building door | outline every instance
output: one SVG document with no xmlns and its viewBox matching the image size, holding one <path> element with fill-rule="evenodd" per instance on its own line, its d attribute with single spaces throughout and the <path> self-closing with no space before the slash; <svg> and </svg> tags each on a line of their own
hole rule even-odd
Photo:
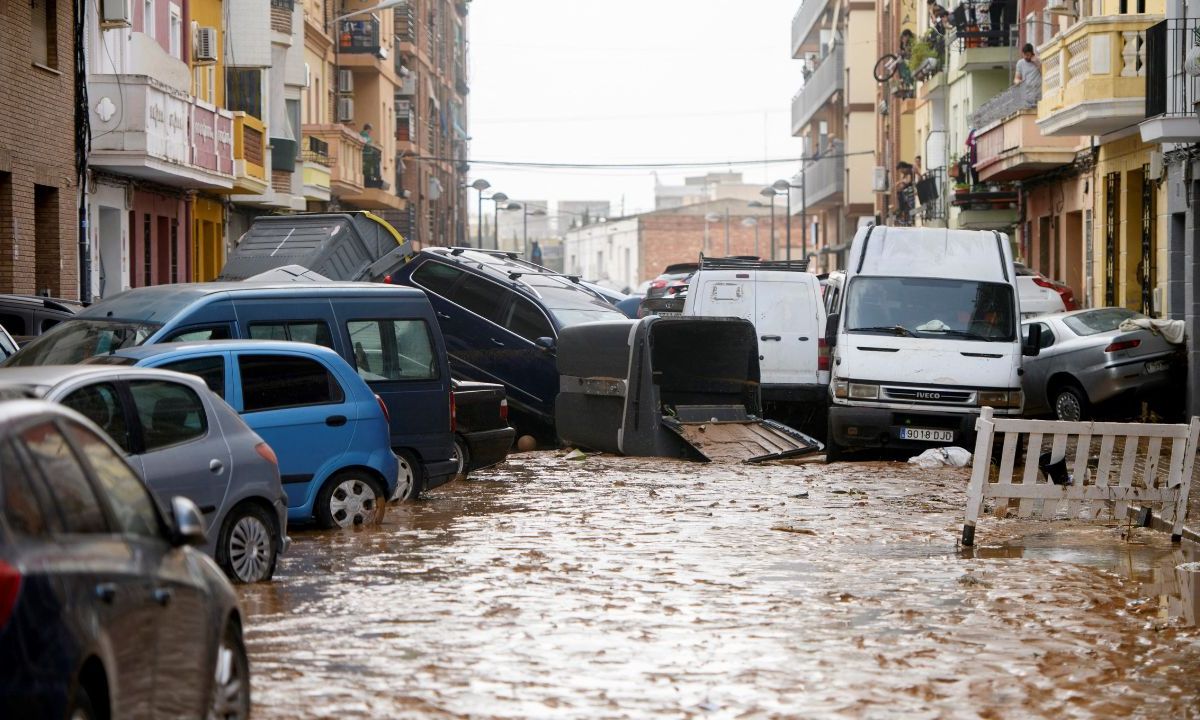
<svg viewBox="0 0 1200 720">
<path fill-rule="evenodd" d="M 1052 244 L 1050 240 L 1051 230 L 1051 217 L 1044 216 L 1039 219 L 1039 229 L 1037 242 L 1038 246 L 1036 270 L 1050 277 L 1053 277 L 1051 247 Z"/>
<path fill-rule="evenodd" d="M 1065 214 L 1065 266 L 1063 272 L 1063 276 L 1059 278 L 1075 289 L 1076 297 L 1082 300 L 1086 289 L 1084 283 L 1084 248 L 1087 241 L 1084 236 L 1083 215 L 1082 211 L 1073 211 Z"/>
<path fill-rule="evenodd" d="M 99 263 L 98 274 L 99 280 L 97 293 L 101 299 L 125 290 L 123 253 L 124 243 L 121 219 L 121 209 L 101 206 L 99 210 L 98 227 Z"/>
<path fill-rule="evenodd" d="M 1120 172 L 1106 174 L 1105 181 L 1105 257 L 1104 300 L 1105 306 L 1116 306 L 1118 267 L 1118 253 Z"/>
<path fill-rule="evenodd" d="M 1143 166 L 1141 188 L 1141 259 L 1140 263 L 1141 303 L 1141 312 L 1146 315 L 1153 315 L 1155 311 L 1153 296 L 1156 280 L 1154 250 L 1154 215 L 1155 209 L 1154 182 L 1150 177 L 1148 166 Z"/>
</svg>

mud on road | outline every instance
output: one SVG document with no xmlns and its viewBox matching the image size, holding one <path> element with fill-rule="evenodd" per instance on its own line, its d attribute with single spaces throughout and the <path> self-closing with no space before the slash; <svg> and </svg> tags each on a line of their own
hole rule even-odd
<svg viewBox="0 0 1200 720">
<path fill-rule="evenodd" d="M 299 532 L 271 584 L 242 588 L 257 718 L 294 718 L 927 717 L 1200 717 L 1200 632 L 1195 628 L 1196 592 L 1175 567 L 1200 558 L 1198 546 L 1141 529 L 1126 543 L 1111 526 L 982 519 L 974 550 L 957 548 L 968 470 L 924 470 L 893 462 L 739 466 L 595 456 L 576 462 L 545 452 L 513 456 L 507 465 L 437 490 L 416 504 L 391 506 L 383 526 L 342 533 Z"/>
</svg>

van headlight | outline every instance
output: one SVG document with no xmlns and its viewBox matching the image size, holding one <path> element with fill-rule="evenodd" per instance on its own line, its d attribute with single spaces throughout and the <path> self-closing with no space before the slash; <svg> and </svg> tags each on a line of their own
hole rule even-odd
<svg viewBox="0 0 1200 720">
<path fill-rule="evenodd" d="M 848 397 L 848 392 L 849 382 L 842 380 L 838 380 L 833 383 L 834 397 L 840 399 L 844 399 Z"/>
<path fill-rule="evenodd" d="M 979 407 L 988 406 L 995 408 L 1011 408 L 1018 409 L 1022 407 L 1023 403 L 1023 393 L 1019 390 L 1013 390 L 1011 391 L 984 391 L 979 393 L 978 400 Z"/>
<path fill-rule="evenodd" d="M 879 396 L 879 386 L 874 384 L 850 383 L 848 390 L 850 399 L 869 400 L 876 400 Z"/>
</svg>

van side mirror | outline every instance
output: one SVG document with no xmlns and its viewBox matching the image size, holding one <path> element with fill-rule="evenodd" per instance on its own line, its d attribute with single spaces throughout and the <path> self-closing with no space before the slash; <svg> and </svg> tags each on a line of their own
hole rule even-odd
<svg viewBox="0 0 1200 720">
<path fill-rule="evenodd" d="M 553 353 L 556 349 L 556 342 L 554 338 L 550 337 L 539 337 L 534 342 L 535 345 L 544 352 L 549 353 Z"/>
<path fill-rule="evenodd" d="M 1022 355 L 1026 357 L 1036 357 L 1040 354 L 1041 344 L 1042 328 L 1040 324 L 1034 323 L 1029 326 L 1029 333 L 1022 347 Z"/>
<path fill-rule="evenodd" d="M 825 331 L 826 344 L 830 347 L 835 347 L 837 343 L 837 337 L 840 318 L 840 313 L 832 313 L 827 316 L 827 321 Z"/>
</svg>

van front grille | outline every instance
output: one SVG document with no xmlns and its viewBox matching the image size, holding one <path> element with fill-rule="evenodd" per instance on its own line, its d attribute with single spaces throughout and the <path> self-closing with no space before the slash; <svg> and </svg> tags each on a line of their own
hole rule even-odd
<svg viewBox="0 0 1200 720">
<path fill-rule="evenodd" d="M 888 387 L 884 386 L 883 391 L 887 399 L 918 403 L 936 403 L 945 404 L 949 403 L 970 404 L 974 399 L 974 393 L 969 391 L 949 390 L 934 388 L 910 388 Z"/>
</svg>

